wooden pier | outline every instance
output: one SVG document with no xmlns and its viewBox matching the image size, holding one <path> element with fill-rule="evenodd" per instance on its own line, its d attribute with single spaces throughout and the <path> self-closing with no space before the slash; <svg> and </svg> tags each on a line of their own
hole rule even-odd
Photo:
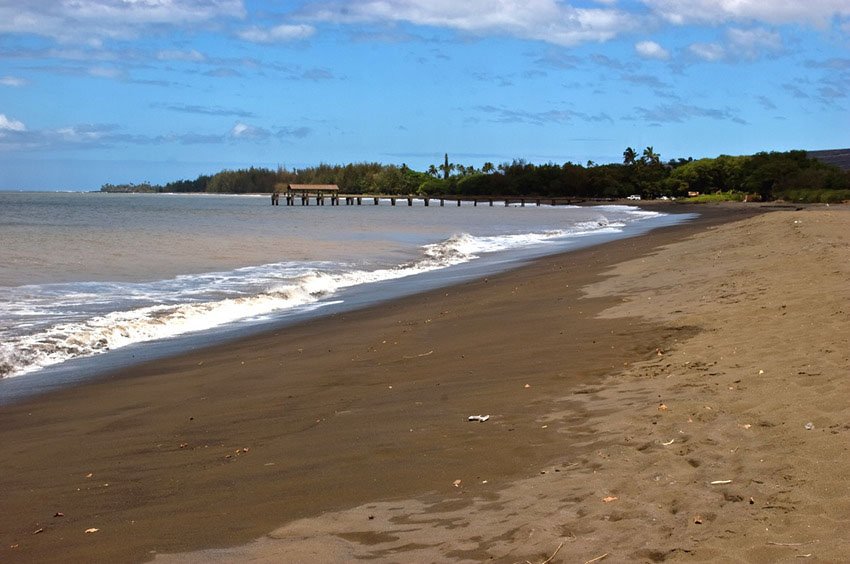
<svg viewBox="0 0 850 564">
<path fill-rule="evenodd" d="M 383 201 L 395 207 L 400 201 L 401 205 L 413 206 L 415 201 L 421 201 L 426 208 L 432 204 L 444 207 L 448 202 L 459 207 L 464 204 L 473 206 L 486 205 L 491 207 L 497 204 L 506 206 L 517 205 L 524 207 L 528 205 L 542 206 L 574 205 L 585 200 L 574 198 L 549 198 L 529 196 L 464 196 L 442 195 L 430 196 L 422 195 L 356 194 L 340 194 L 337 185 L 301 185 L 289 184 L 283 193 L 285 206 L 308 206 L 312 204 L 319 206 L 339 206 L 343 203 L 347 206 L 373 205 L 377 206 Z M 272 205 L 279 205 L 279 193 L 275 192 L 272 196 Z"/>
</svg>

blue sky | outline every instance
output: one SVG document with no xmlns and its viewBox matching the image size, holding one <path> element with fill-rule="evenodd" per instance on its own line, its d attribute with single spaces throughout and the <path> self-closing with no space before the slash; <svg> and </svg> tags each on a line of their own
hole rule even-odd
<svg viewBox="0 0 850 564">
<path fill-rule="evenodd" d="M 290 167 L 366 161 L 406 164 L 421 170 L 449 155 L 452 161 L 477 166 L 520 158 L 533 162 L 617 162 L 626 146 L 653 146 L 663 159 L 750 153 L 763 150 L 844 148 L 850 146 L 850 0 L 371 0 L 361 1 L 169 0 L 0 0 L 0 189 L 98 189 L 103 182 L 164 182 L 244 166 Z"/>
</svg>

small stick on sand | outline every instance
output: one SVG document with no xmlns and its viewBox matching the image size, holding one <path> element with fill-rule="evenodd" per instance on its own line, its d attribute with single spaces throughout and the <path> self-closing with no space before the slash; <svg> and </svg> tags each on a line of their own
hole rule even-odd
<svg viewBox="0 0 850 564">
<path fill-rule="evenodd" d="M 602 555 L 587 561 L 583 564 L 591 564 L 591 563 L 600 561 L 605 558 L 610 554 L 606 553 Z"/>
<path fill-rule="evenodd" d="M 541 564 L 549 564 L 557 554 L 563 546 L 564 545 L 564 541 L 563 540 L 550 557 L 540 563 Z M 526 560 L 526 564 L 532 564 L 530 561 Z"/>
<path fill-rule="evenodd" d="M 766 544 L 774 546 L 787 547 L 795 547 L 802 546 L 814 543 L 818 541 L 814 540 L 800 543 L 794 543 L 772 542 L 767 542 Z"/>
<path fill-rule="evenodd" d="M 413 356 L 404 356 L 401 358 L 406 359 L 410 359 L 424 357 L 433 354 L 434 350 L 431 350 L 431 351 Z"/>
<path fill-rule="evenodd" d="M 564 543 L 563 540 L 551 556 L 540 564 L 547 564 L 552 561 L 555 556 L 560 550 L 563 547 Z"/>
</svg>

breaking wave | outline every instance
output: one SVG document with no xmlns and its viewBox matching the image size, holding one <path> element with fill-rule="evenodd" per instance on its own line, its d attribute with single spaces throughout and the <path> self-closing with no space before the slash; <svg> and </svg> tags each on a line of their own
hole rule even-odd
<svg viewBox="0 0 850 564">
<path fill-rule="evenodd" d="M 276 263 L 221 272 L 181 276 L 168 280 L 140 283 L 85 283 L 26 286 L 9 289 L 11 295 L 0 303 L 0 319 L 11 320 L 10 328 L 0 328 L 0 377 L 18 376 L 75 358 L 95 355 L 137 343 L 164 339 L 234 323 L 262 319 L 284 312 L 326 306 L 341 289 L 411 276 L 472 261 L 484 254 L 528 247 L 595 233 L 618 233 L 625 225 L 600 216 L 598 220 L 574 224 L 571 229 L 495 236 L 477 236 L 461 233 L 441 242 L 424 246 L 419 259 L 390 267 L 367 269 L 331 262 Z"/>
</svg>

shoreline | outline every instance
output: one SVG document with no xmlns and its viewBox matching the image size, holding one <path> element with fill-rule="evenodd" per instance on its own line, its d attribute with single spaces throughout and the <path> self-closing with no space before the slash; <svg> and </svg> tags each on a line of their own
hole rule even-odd
<svg viewBox="0 0 850 564">
<path fill-rule="evenodd" d="M 87 328 L 109 340 L 106 347 L 93 348 L 94 337 L 83 336 L 82 348 L 89 347 L 82 355 L 48 365 L 29 373 L 15 373 L 14 366 L 21 361 L 10 355 L 8 365 L 0 367 L 13 372 L 0 378 L 0 405 L 13 403 L 25 397 L 80 383 L 95 375 L 116 372 L 133 365 L 199 348 L 231 341 L 292 325 L 312 318 L 341 313 L 455 284 L 517 267 L 539 257 L 589 246 L 615 238 L 639 236 L 648 230 L 687 220 L 685 216 L 694 215 L 681 210 L 666 210 L 657 217 L 644 218 L 625 224 L 615 233 L 589 231 L 566 237 L 562 240 L 519 248 L 509 248 L 461 262 L 434 268 L 429 263 L 424 271 L 411 276 L 405 273 L 404 263 L 392 268 L 398 272 L 376 282 L 350 284 L 346 282 L 327 296 L 319 297 L 313 302 L 290 308 L 284 307 L 251 320 L 250 303 L 244 304 L 245 318 L 222 323 L 215 319 L 208 329 L 187 332 L 156 338 L 156 333 L 169 324 L 158 321 L 151 327 L 137 327 L 138 323 L 120 316 L 112 323 L 129 325 L 129 330 L 148 331 L 139 341 L 129 336 L 126 343 L 113 346 L 111 334 L 96 327 Z M 255 294 L 248 292 L 238 297 L 262 297 L 265 290 L 252 288 Z M 38 365 L 38 355 L 32 352 L 33 367 Z M 637 206 L 630 206 L 630 213 L 639 214 Z M 453 238 L 447 238 L 439 243 L 448 246 Z M 173 295 L 163 295 L 162 299 L 168 301 Z M 214 300 L 206 304 L 211 308 L 216 304 Z M 163 292 L 154 288 L 141 291 Z M 445 252 L 451 253 L 456 251 L 453 247 Z"/>
<path fill-rule="evenodd" d="M 545 414 L 560 391 L 591 383 L 692 333 L 688 327 L 674 333 L 660 323 L 597 319 L 597 315 L 620 300 L 614 296 L 585 299 L 580 292 L 610 267 L 715 226 L 759 213 L 756 208 L 699 208 L 705 215 L 693 222 L 560 255 L 549 256 L 512 271 L 369 308 L 310 321 L 274 332 L 129 368 L 121 374 L 0 409 L 0 435 L 11 448 L 11 470 L 3 479 L 7 510 L 0 520 L 5 555 L 28 562 L 62 551 L 69 559 L 142 560 L 160 552 L 178 552 L 247 542 L 286 522 L 376 499 L 390 499 L 437 491 L 457 492 L 451 485 L 457 474 L 472 475 L 486 467 L 489 483 L 506 484 L 563 455 L 564 445 L 527 418 L 529 413 Z M 466 415 L 493 412 L 493 419 L 484 425 L 467 423 Z M 81 532 L 91 527 L 101 529 L 96 535 Z"/>
<path fill-rule="evenodd" d="M 850 209 L 843 207 L 770 214 L 717 226 L 618 264 L 584 289 L 585 298 L 621 297 L 599 317 L 624 321 L 639 319 L 662 324 L 679 337 L 641 361 L 624 365 L 597 382 L 562 390 L 551 400 L 556 410 L 537 414 L 537 424 L 558 434 L 565 451 L 525 477 L 501 485 L 472 481 L 414 497 L 377 501 L 289 523 L 246 545 L 231 548 L 157 557 L 160 562 L 315 560 L 324 562 L 377 561 L 529 562 L 660 561 L 769 563 L 806 561 L 837 562 L 846 560 L 850 499 L 845 480 L 850 470 L 846 455 L 850 415 L 847 348 L 850 324 L 846 311 L 850 258 L 847 231 Z"/>
</svg>

